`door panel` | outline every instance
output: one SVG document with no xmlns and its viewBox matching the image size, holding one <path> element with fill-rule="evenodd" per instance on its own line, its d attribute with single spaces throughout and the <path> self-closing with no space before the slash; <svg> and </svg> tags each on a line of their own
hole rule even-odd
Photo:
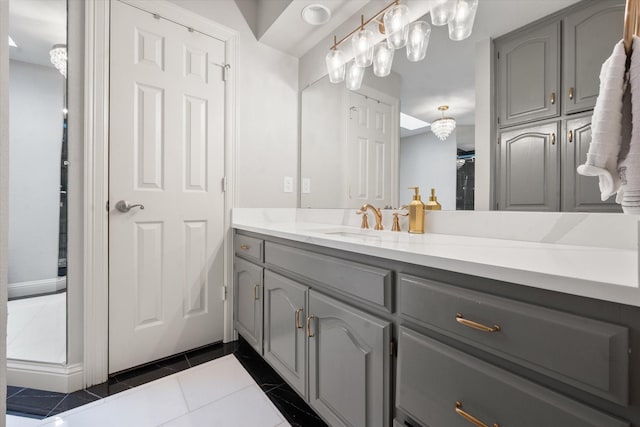
<svg viewBox="0 0 640 427">
<path fill-rule="evenodd" d="M 264 356 L 285 380 L 301 394 L 306 397 L 306 350 L 304 330 L 304 323 L 307 313 L 306 303 L 307 287 L 268 271 L 265 273 L 264 312 Z"/>
<path fill-rule="evenodd" d="M 110 205 L 109 220 L 110 336 L 109 372 L 115 372 L 221 340 L 223 333 L 223 287 L 224 195 L 219 183 L 224 175 L 224 107 L 225 89 L 219 65 L 225 63 L 224 42 L 204 35 L 117 1 L 112 1 L 111 38 L 109 192 Z M 119 199 L 142 204 L 144 208 L 134 208 L 124 214 L 115 208 Z"/>
<path fill-rule="evenodd" d="M 309 314 L 314 317 L 309 319 L 309 404 L 333 426 L 348 426 L 369 427 L 388 426 L 391 420 L 390 409 L 385 402 L 389 402 L 390 357 L 388 352 L 391 329 L 390 324 L 311 290 L 309 294 Z"/>
<path fill-rule="evenodd" d="M 509 210 L 557 211 L 559 207 L 559 196 L 560 192 L 558 179 L 559 171 L 558 154 L 559 136 L 559 126 L 556 122 L 508 131 L 502 133 L 500 139 L 501 152 L 500 177 L 500 210 Z"/>
</svg>

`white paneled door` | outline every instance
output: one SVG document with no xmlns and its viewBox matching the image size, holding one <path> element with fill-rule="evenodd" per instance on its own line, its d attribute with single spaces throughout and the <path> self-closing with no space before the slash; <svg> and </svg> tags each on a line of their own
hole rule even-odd
<svg viewBox="0 0 640 427">
<path fill-rule="evenodd" d="M 390 125 L 391 113 L 391 107 L 387 104 L 351 91 L 349 95 L 348 127 L 347 132 L 348 154 L 347 170 L 348 188 L 348 206 L 352 208 L 360 207 L 365 203 L 370 203 L 378 207 L 392 205 L 391 183 L 392 169 L 392 130 Z"/>
<path fill-rule="evenodd" d="M 225 46 L 224 42 L 117 1 L 112 1 L 111 24 L 109 188 L 109 373 L 115 372 L 221 340 L 223 336 L 223 275 L 224 197 L 222 182 L 224 174 L 224 116 L 225 84 L 221 65 L 225 63 Z M 118 211 L 118 201 L 127 201 L 134 206 L 127 212 Z"/>
</svg>

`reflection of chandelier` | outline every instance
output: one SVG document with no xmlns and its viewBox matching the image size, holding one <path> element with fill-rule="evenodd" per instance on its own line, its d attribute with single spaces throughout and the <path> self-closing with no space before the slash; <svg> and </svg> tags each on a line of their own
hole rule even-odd
<svg viewBox="0 0 640 427">
<path fill-rule="evenodd" d="M 437 109 L 442 112 L 442 117 L 436 120 L 431 123 L 431 129 L 434 134 L 442 141 L 443 141 L 452 133 L 456 126 L 456 121 L 451 118 L 446 118 L 443 113 L 450 108 L 446 105 L 441 106 Z"/>
<path fill-rule="evenodd" d="M 60 73 L 66 78 L 67 66 L 67 49 L 66 45 L 62 44 L 56 44 L 50 51 L 50 58 L 51 62 Z"/>
</svg>

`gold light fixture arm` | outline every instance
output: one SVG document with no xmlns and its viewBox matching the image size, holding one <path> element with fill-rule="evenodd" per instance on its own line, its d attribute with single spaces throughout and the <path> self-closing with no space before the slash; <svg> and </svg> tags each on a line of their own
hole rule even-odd
<svg viewBox="0 0 640 427">
<path fill-rule="evenodd" d="M 337 47 L 354 34 L 362 29 L 375 20 L 377 22 L 381 25 L 381 29 L 385 26 L 377 19 L 385 12 L 390 8 L 400 3 L 400 0 L 394 0 L 394 1 L 378 12 L 366 21 L 364 19 L 364 15 L 361 15 L 361 25 L 356 28 L 337 42 L 337 35 L 334 35 L 334 45 L 329 49 L 333 50 L 337 49 Z"/>
</svg>

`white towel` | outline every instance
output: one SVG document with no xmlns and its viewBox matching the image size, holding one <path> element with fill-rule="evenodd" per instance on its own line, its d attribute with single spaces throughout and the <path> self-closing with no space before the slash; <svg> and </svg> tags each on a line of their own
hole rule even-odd
<svg viewBox="0 0 640 427">
<path fill-rule="evenodd" d="M 623 212 L 633 214 L 640 214 L 640 38 L 634 36 L 633 43 L 634 47 L 630 63 L 629 76 L 628 74 L 631 96 L 631 103 L 632 121 L 631 136 L 630 140 L 623 138 L 619 156 L 619 174 L 621 181 L 621 186 L 618 193 L 617 202 L 622 204 Z"/>
<path fill-rule="evenodd" d="M 626 55 L 624 49 L 623 41 L 619 41 L 614 47 L 612 54 L 602 65 L 600 75 L 600 86 L 599 95 L 594 110 L 592 121 L 592 138 L 587 156 L 586 163 L 576 168 L 579 174 L 587 176 L 598 176 L 602 201 L 606 200 L 617 192 L 621 184 L 618 168 L 618 160 L 622 139 L 622 120 L 623 98 L 625 83 L 625 69 Z"/>
</svg>

